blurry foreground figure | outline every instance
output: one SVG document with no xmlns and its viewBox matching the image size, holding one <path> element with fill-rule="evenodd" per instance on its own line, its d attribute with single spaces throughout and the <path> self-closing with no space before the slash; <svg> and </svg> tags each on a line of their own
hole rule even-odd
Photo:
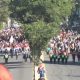
<svg viewBox="0 0 80 80">
<path fill-rule="evenodd" d="M 45 74 L 44 65 L 42 64 L 40 64 L 37 71 L 40 76 L 41 77 L 37 80 L 45 80 Z"/>
<path fill-rule="evenodd" d="M 9 72 L 6 67 L 1 64 L 0 65 L 0 80 L 13 80 L 12 77 L 12 76 Z"/>
</svg>

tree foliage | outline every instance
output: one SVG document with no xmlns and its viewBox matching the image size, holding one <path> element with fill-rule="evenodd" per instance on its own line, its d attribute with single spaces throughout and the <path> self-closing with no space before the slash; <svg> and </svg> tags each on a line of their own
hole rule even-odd
<svg viewBox="0 0 80 80">
<path fill-rule="evenodd" d="M 54 21 L 58 23 L 65 20 L 65 18 L 69 16 L 71 12 L 72 6 L 73 8 L 73 4 L 72 0 L 13 0 L 11 3 L 11 9 L 13 13 L 12 12 L 12 16 L 16 18 L 21 21 L 28 23 L 34 22 L 38 20 L 42 20 L 46 22 L 53 22 Z"/>
<path fill-rule="evenodd" d="M 0 29 L 4 28 L 3 27 L 3 22 L 7 22 L 7 17 L 9 17 L 10 11 L 9 10 L 9 6 L 10 0 L 0 0 Z"/>
<path fill-rule="evenodd" d="M 31 48 L 34 53 L 34 49 L 35 51 L 38 51 L 37 53 L 40 53 L 41 50 L 44 49 L 47 43 L 51 37 L 57 34 L 56 33 L 58 33 L 59 32 L 59 28 L 55 26 L 54 26 L 54 24 L 47 24 L 45 22 L 42 21 L 38 21 L 31 24 L 26 24 L 24 26 L 25 35 L 27 39 L 29 39 L 29 42 L 30 42 Z M 39 56 L 40 54 L 38 54 Z M 54 27 L 52 28 L 52 27 Z M 36 53 L 36 52 L 35 52 Z"/>
<path fill-rule="evenodd" d="M 51 35 L 55 35 L 55 33 L 57 33 L 59 31 L 59 29 L 57 29 L 57 27 L 53 27 L 53 24 L 50 24 L 49 25 L 48 24 L 46 25 L 47 24 L 41 21 L 35 22 L 34 23 L 30 24 L 27 25 L 25 24 L 24 28 L 25 34 L 27 39 L 28 38 L 30 42 L 32 42 L 33 47 L 35 44 L 39 46 L 43 46 L 43 44 L 45 44 L 46 41 L 51 38 Z M 36 40 L 39 41 L 39 45 L 38 42 L 36 43 Z M 52 30 L 52 29 L 54 29 Z M 41 40 L 41 39 L 43 39 Z M 52 28 L 53 27 L 53 28 Z M 52 31 L 52 32 L 51 31 Z M 39 47 L 38 48 L 39 48 Z"/>
<path fill-rule="evenodd" d="M 59 27 L 60 23 L 65 21 L 66 20 L 66 16 L 67 17 L 71 14 L 71 10 L 73 6 L 73 1 L 71 0 L 10 0 L 12 1 L 6 0 L 2 0 L 0 0 L 5 2 L 3 3 L 6 3 L 2 5 L 5 7 L 2 7 L 1 6 L 2 13 L 3 13 L 5 14 L 1 14 L 1 11 L 0 13 L 1 15 L 5 15 L 6 17 L 5 13 L 9 13 L 7 12 L 8 10 L 12 13 L 10 13 L 10 17 L 11 17 L 19 21 L 24 24 L 24 28 L 23 26 L 24 29 L 26 38 L 29 39 L 31 46 L 33 50 L 38 49 L 39 51 L 43 48 L 44 48 L 50 38 L 55 35 L 59 32 Z M 7 5 L 5 6 L 5 4 L 6 4 L 10 4 L 7 6 Z"/>
<path fill-rule="evenodd" d="M 72 0 L 12 0 L 9 7 L 12 12 L 10 16 L 16 19 L 17 20 L 18 20 L 24 24 L 24 29 L 26 38 L 29 39 L 31 46 L 33 50 L 37 50 L 39 51 L 43 48 L 44 48 L 50 38 L 55 35 L 59 32 L 59 27 L 60 23 L 65 21 L 66 20 L 66 16 L 67 17 L 71 14 L 71 10 L 73 6 L 73 4 Z"/>
<path fill-rule="evenodd" d="M 75 0 L 75 7 L 73 7 L 72 11 L 72 15 L 71 13 L 69 20 L 69 25 L 72 26 L 79 26 L 80 24 L 80 0 Z M 77 29 L 76 28 L 76 30 L 77 30 Z M 78 30 L 79 30 L 79 29 L 78 28 Z"/>
<path fill-rule="evenodd" d="M 0 0 L 0 22 L 5 21 L 6 21 L 6 20 L 9 15 L 9 4 L 10 0 Z"/>
</svg>

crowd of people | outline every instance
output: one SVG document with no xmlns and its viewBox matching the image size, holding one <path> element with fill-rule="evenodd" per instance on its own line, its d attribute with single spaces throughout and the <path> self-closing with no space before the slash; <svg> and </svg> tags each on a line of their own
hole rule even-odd
<svg viewBox="0 0 80 80">
<path fill-rule="evenodd" d="M 53 60 L 54 63 L 58 62 L 58 63 L 62 62 L 63 63 L 67 63 L 70 56 L 71 54 L 72 58 L 72 61 L 75 62 L 75 59 L 76 55 L 79 63 L 80 61 L 80 39 L 79 35 L 77 38 L 77 34 L 78 35 L 77 32 L 75 32 L 71 30 L 67 30 L 67 31 L 64 29 L 63 28 L 60 32 L 60 34 L 55 37 L 54 37 L 49 41 L 47 49 L 47 54 L 49 55 L 50 61 L 51 63 Z M 76 37 L 74 37 L 75 35 Z"/>
<path fill-rule="evenodd" d="M 8 27 L 0 31 L 0 54 L 5 56 L 3 57 L 5 58 L 7 63 L 8 59 L 10 54 L 11 57 L 12 59 L 15 54 L 16 58 L 17 59 L 19 54 L 23 54 L 23 58 L 24 58 L 26 62 L 27 60 L 27 58 L 31 56 L 29 56 L 30 54 L 30 48 L 28 40 L 25 39 L 24 32 L 22 28 L 20 27 Z"/>
</svg>

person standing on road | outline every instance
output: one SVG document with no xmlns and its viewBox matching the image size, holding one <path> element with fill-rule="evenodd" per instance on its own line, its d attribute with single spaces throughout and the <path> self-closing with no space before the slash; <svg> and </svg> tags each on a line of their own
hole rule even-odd
<svg viewBox="0 0 80 80">
<path fill-rule="evenodd" d="M 8 62 L 9 57 L 8 52 L 6 48 L 4 58 L 5 59 L 5 63 L 9 63 Z"/>
<path fill-rule="evenodd" d="M 80 62 L 80 41 L 78 39 L 76 45 L 76 50 L 78 62 Z"/>
<path fill-rule="evenodd" d="M 75 43 L 73 42 L 71 42 L 70 47 L 70 51 L 72 55 L 73 62 L 75 63 L 75 55 L 76 57 L 75 50 Z"/>
<path fill-rule="evenodd" d="M 23 53 L 23 58 L 26 63 L 27 60 L 27 55 L 25 49 L 23 47 L 22 55 Z"/>
</svg>

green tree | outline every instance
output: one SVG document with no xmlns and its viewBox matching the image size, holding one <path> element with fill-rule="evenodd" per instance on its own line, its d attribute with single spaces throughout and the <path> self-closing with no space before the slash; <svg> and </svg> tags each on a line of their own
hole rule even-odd
<svg viewBox="0 0 80 80">
<path fill-rule="evenodd" d="M 78 23 L 76 24 L 80 25 L 80 0 L 75 0 L 74 5 L 75 3 L 75 5 L 72 10 L 72 14 L 70 16 L 69 21 L 69 25 L 72 26 L 78 26 L 74 23 Z M 79 31 L 79 28 L 77 28 L 75 29 Z"/>
<path fill-rule="evenodd" d="M 38 50 L 38 52 L 36 53 L 40 53 L 40 50 L 45 47 L 45 46 L 50 38 L 55 35 L 59 32 L 59 29 L 60 23 L 65 21 L 66 20 L 66 16 L 67 17 L 71 14 L 71 10 L 73 6 L 74 5 L 72 0 L 12 0 L 12 2 L 10 4 L 10 10 L 12 11 L 11 16 L 12 17 L 16 19 L 17 20 L 18 20 L 24 24 L 25 24 L 24 27 L 25 35 L 27 39 L 29 39 L 32 49 L 32 51 L 36 50 L 34 51 Z M 39 55 L 41 54 L 37 54 Z"/>
<path fill-rule="evenodd" d="M 0 29 L 4 28 L 3 27 L 2 22 L 6 22 L 8 17 L 9 17 L 10 10 L 9 12 L 9 6 L 10 0 L 0 0 Z"/>
<path fill-rule="evenodd" d="M 31 24 L 25 24 L 24 26 L 24 30 L 26 38 L 29 40 L 31 46 L 32 52 L 33 57 L 35 53 L 36 57 L 37 55 L 37 59 L 39 59 L 40 53 L 41 50 L 44 49 L 45 49 L 45 47 L 47 44 L 50 38 L 53 37 L 53 36 L 58 34 L 59 33 L 59 29 L 60 28 L 56 27 L 56 24 L 54 27 L 54 24 L 50 23 L 52 24 L 46 24 L 46 23 L 42 21 L 39 21 L 35 22 Z M 53 27 L 53 28 L 52 29 L 52 27 Z"/>
<path fill-rule="evenodd" d="M 68 17 L 71 13 L 71 10 L 73 6 L 73 1 L 71 0 L 12 0 L 10 9 L 11 9 L 13 13 L 11 14 L 13 18 L 14 17 L 23 22 L 28 23 L 34 22 L 38 20 L 42 20 L 46 22 L 52 22 L 56 21 L 58 23 L 65 20 L 67 16 Z"/>
<path fill-rule="evenodd" d="M 2 21 L 6 21 L 6 20 L 9 15 L 9 4 L 10 0 L 0 0 L 0 23 Z"/>
</svg>

